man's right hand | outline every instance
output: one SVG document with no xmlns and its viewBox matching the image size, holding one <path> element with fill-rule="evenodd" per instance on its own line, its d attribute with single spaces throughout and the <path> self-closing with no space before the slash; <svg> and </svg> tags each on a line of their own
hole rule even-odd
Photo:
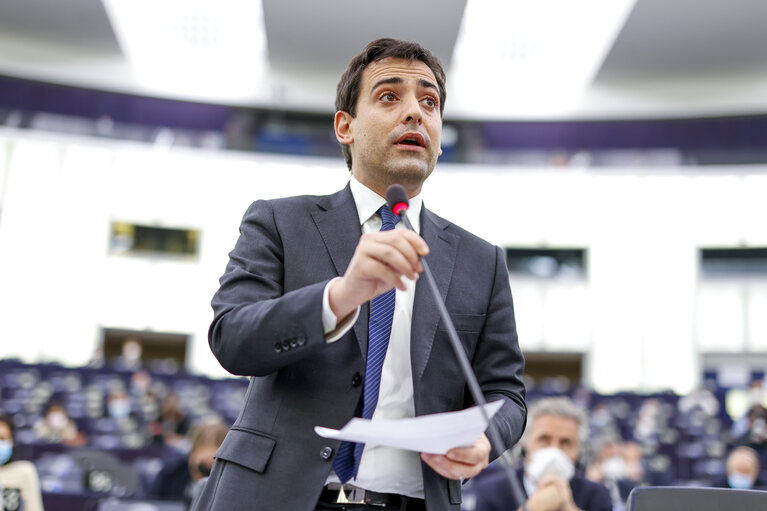
<svg viewBox="0 0 767 511">
<path fill-rule="evenodd" d="M 329 289 L 329 301 L 331 309 L 339 321 L 346 317 L 360 305 L 385 292 L 395 288 L 403 290 L 407 288 L 400 278 L 404 276 L 412 280 L 416 280 L 423 267 L 418 257 L 428 255 L 429 249 L 425 241 L 414 232 L 404 229 L 390 230 L 363 234 L 357 247 L 347 270 L 343 277 L 332 282 Z"/>
</svg>

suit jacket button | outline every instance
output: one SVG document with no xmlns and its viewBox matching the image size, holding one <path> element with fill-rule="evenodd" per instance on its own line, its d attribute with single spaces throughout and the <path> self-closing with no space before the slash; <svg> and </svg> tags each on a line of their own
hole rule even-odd
<svg viewBox="0 0 767 511">
<path fill-rule="evenodd" d="M 292 348 L 296 348 L 298 346 L 298 342 L 297 338 L 294 337 L 289 340 L 291 349 Z"/>
<path fill-rule="evenodd" d="M 302 346 L 305 345 L 306 341 L 306 338 L 304 337 L 299 337 L 298 336 L 297 341 L 298 346 Z"/>
<path fill-rule="evenodd" d="M 323 460 L 327 460 L 331 458 L 333 453 L 333 449 L 328 446 L 326 446 L 322 448 L 320 452 L 320 456 Z"/>
<path fill-rule="evenodd" d="M 362 382 L 362 378 L 359 372 L 358 372 L 356 373 L 355 373 L 352 379 L 352 383 L 353 387 L 359 387 Z"/>
<path fill-rule="evenodd" d="M 282 345 L 279 341 L 277 342 L 276 342 L 274 346 L 274 350 L 279 353 L 280 352 L 282 351 Z"/>
<path fill-rule="evenodd" d="M 290 345 L 290 341 L 286 339 L 282 341 L 282 349 L 285 350 L 289 350 L 291 346 Z"/>
</svg>

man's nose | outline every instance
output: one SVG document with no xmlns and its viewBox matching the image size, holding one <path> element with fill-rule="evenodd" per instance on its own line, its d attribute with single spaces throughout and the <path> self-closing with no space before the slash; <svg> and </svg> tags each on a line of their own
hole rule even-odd
<svg viewBox="0 0 767 511">
<path fill-rule="evenodd" d="M 412 96 L 404 102 L 404 109 L 403 122 L 408 123 L 416 123 L 420 125 L 422 122 L 422 115 L 418 98 Z"/>
</svg>

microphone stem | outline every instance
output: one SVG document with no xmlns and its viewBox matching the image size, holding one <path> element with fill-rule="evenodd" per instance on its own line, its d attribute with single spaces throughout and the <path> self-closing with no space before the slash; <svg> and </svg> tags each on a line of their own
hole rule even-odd
<svg viewBox="0 0 767 511">
<path fill-rule="evenodd" d="M 491 443 L 501 450 L 503 442 L 495 424 L 490 419 L 485 409 L 486 401 L 466 354 L 459 339 L 453 323 L 425 258 L 421 257 L 421 261 L 429 288 L 430 288 L 444 325 L 446 326 L 451 345 L 467 383 L 473 399 L 479 407 L 481 415 L 487 424 L 487 433 Z M 510 456 L 505 452 L 501 452 L 501 459 L 515 499 L 520 507 L 525 510 L 526 498 L 516 474 Z M 416 232 L 407 216 L 406 211 L 402 210 L 399 215 L 401 220 L 409 230 Z"/>
</svg>

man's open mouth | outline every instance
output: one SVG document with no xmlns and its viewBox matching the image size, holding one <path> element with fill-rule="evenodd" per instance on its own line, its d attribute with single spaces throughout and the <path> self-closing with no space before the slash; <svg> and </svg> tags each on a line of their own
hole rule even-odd
<svg viewBox="0 0 767 511">
<path fill-rule="evenodd" d="M 424 137 L 418 133 L 407 133 L 401 137 L 397 141 L 397 145 L 409 145 L 417 147 L 424 147 L 425 145 Z"/>
</svg>

